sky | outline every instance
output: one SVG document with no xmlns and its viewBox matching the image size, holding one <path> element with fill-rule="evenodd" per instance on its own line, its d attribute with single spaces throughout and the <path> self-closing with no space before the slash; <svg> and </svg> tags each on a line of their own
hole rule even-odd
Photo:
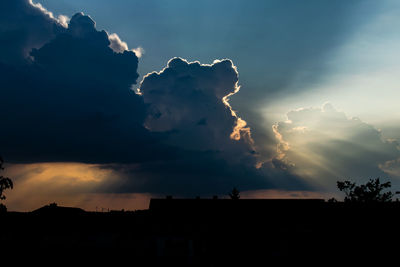
<svg viewBox="0 0 400 267">
<path fill-rule="evenodd" d="M 375 1 L 369 0 L 333 1 L 223 0 L 219 1 L 139 0 L 86 0 L 18 0 L 0 2 L 0 111 L 3 115 L 0 131 L 0 155 L 5 159 L 6 167 L 2 174 L 13 179 L 15 188 L 6 192 L 5 204 L 12 210 L 31 210 L 51 202 L 93 210 L 100 207 L 115 209 L 146 209 L 149 198 L 170 195 L 185 197 L 225 195 L 234 187 L 239 187 L 244 197 L 267 198 L 340 198 L 335 181 L 349 179 L 360 183 L 378 177 L 391 182 L 394 190 L 400 190 L 400 126 L 398 75 L 400 69 L 398 48 L 400 44 L 399 25 L 400 4 L 393 0 Z"/>
</svg>

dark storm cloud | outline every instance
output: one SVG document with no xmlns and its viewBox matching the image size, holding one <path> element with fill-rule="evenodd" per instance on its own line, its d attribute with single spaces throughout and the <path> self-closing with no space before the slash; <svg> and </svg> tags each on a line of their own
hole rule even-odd
<svg viewBox="0 0 400 267">
<path fill-rule="evenodd" d="M 132 84 L 136 83 L 138 59 L 133 51 L 115 52 L 109 47 L 110 42 L 106 32 L 96 30 L 94 21 L 89 17 L 79 13 L 70 18 L 69 27 L 41 47 L 30 52 L 32 62 L 19 67 L 1 64 L 0 69 L 2 74 L 0 78 L 2 92 L 0 111 L 6 118 L 2 121 L 1 142 L 2 152 L 10 161 L 72 161 L 95 162 L 131 161 L 146 158 L 152 148 L 156 153 L 160 146 L 156 149 L 151 146 L 155 142 L 143 125 L 146 110 L 142 98 L 129 89 Z"/>
</svg>

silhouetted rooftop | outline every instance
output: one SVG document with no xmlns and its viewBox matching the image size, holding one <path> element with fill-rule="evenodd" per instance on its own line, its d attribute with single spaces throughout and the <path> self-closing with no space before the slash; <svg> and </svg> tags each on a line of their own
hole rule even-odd
<svg viewBox="0 0 400 267">
<path fill-rule="evenodd" d="M 52 215 L 67 215 L 82 214 L 86 212 L 82 209 L 74 207 L 67 207 L 59 206 L 55 203 L 54 203 L 47 205 L 33 211 L 31 212 L 35 214 Z"/>
</svg>

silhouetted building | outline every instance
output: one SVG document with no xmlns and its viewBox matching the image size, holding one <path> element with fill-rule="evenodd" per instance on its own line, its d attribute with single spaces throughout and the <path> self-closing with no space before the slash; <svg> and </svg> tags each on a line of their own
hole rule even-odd
<svg viewBox="0 0 400 267">
<path fill-rule="evenodd" d="M 288 209 L 290 210 L 307 209 L 320 207 L 326 203 L 323 199 L 240 199 L 240 201 L 234 201 L 231 199 L 219 199 L 215 196 L 211 199 L 201 199 L 197 197 L 194 199 L 174 199 L 170 196 L 165 199 L 154 198 L 150 200 L 149 210 L 155 212 L 181 212 L 184 214 L 190 213 L 205 212 L 238 211 L 247 213 L 252 212 L 257 213 L 265 211 Z"/>
<path fill-rule="evenodd" d="M 237 200 L 225 199 L 178 199 L 172 198 L 152 199 L 148 210 L 131 212 L 114 211 L 105 213 L 101 212 L 85 212 L 80 209 L 48 205 L 30 213 L 11 212 L 1 215 L 0 222 L 4 230 L 0 236 L 0 249 L 6 254 L 15 251 L 40 255 L 45 251 L 47 256 L 59 259 L 78 259 L 78 255 L 92 261 L 98 259 L 100 263 L 105 258 L 111 259 L 112 265 L 118 266 L 124 263 L 140 266 L 240 266 L 278 265 L 282 265 L 287 262 L 310 265 L 314 263 L 323 265 L 336 259 L 341 263 L 351 260 L 370 259 L 381 260 L 393 255 L 397 255 L 398 246 L 393 241 L 400 240 L 399 216 L 400 202 L 367 204 L 357 203 L 329 203 L 319 199 L 290 200 L 242 199 Z M 67 251 L 75 251 L 71 255 Z"/>
</svg>

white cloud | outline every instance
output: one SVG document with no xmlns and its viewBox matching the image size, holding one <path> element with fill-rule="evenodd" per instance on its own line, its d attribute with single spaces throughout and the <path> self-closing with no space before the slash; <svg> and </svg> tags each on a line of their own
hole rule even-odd
<svg viewBox="0 0 400 267">
<path fill-rule="evenodd" d="M 70 19 L 68 16 L 64 15 L 59 15 L 57 19 L 60 24 L 65 28 L 67 28 L 69 23 Z"/>
<path fill-rule="evenodd" d="M 128 46 L 126 42 L 122 41 L 116 33 L 111 33 L 113 34 L 109 34 L 108 36 L 110 43 L 110 48 L 114 50 L 113 51 L 118 53 L 122 53 L 127 50 L 128 50 Z"/>
<path fill-rule="evenodd" d="M 144 55 L 145 51 L 142 47 L 138 46 L 140 47 L 135 48 L 130 51 L 133 51 L 135 53 L 138 58 L 140 58 Z"/>
<path fill-rule="evenodd" d="M 116 33 L 113 33 L 108 35 L 109 41 L 110 41 L 110 45 L 109 45 L 112 50 L 117 53 L 122 53 L 125 51 L 129 50 L 128 46 L 126 42 L 122 41 L 120 38 Z M 134 52 L 138 58 L 142 57 L 142 56 L 145 52 L 145 50 L 141 47 L 140 46 L 136 48 L 130 50 Z"/>
</svg>

